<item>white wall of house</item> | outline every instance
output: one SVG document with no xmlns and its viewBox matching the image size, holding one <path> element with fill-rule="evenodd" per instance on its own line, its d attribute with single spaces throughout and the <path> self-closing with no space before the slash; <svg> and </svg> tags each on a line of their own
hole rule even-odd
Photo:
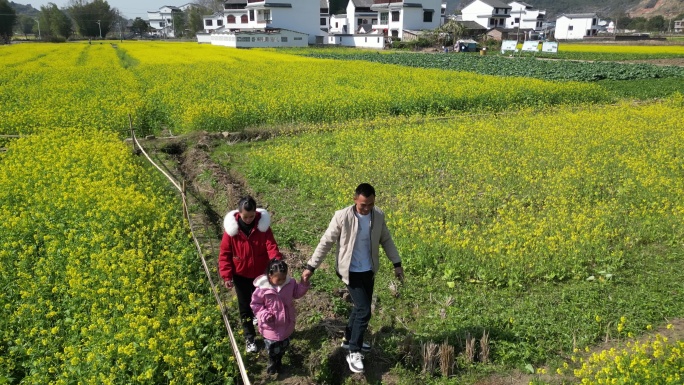
<svg viewBox="0 0 684 385">
<path fill-rule="evenodd" d="M 542 24 L 545 20 L 546 11 L 532 8 L 529 4 L 522 2 L 515 1 L 508 3 L 511 7 L 511 12 L 510 10 L 511 17 L 506 22 L 506 28 L 511 28 L 532 29 L 538 31 L 542 29 Z"/>
<path fill-rule="evenodd" d="M 684 20 L 677 20 L 679 21 L 674 21 L 674 31 L 677 33 L 683 32 L 684 30 Z"/>
<path fill-rule="evenodd" d="M 510 16 L 511 7 L 497 0 L 493 3 L 499 4 L 495 7 L 481 0 L 475 0 L 462 9 L 462 21 L 473 21 L 487 29 L 497 27 L 506 27 L 506 21 Z"/>
<path fill-rule="evenodd" d="M 291 0 L 291 3 L 272 3 L 268 1 L 249 3 L 246 8 L 248 11 L 250 20 L 248 26 L 252 28 L 262 29 L 267 27 L 274 28 L 281 28 L 304 33 L 308 35 L 308 42 L 315 45 L 317 36 L 324 36 L 323 32 L 320 28 L 320 0 Z"/>
<path fill-rule="evenodd" d="M 352 0 L 349 0 L 346 8 L 347 22 L 347 33 L 355 33 L 358 29 L 356 13 L 356 8 Z"/>
<path fill-rule="evenodd" d="M 592 36 L 596 35 L 598 24 L 598 17 L 594 14 L 588 14 L 586 15 L 563 15 L 556 19 L 555 38 L 558 40 L 575 40 L 584 38 L 586 36 Z"/>
<path fill-rule="evenodd" d="M 381 32 L 387 30 L 387 36 L 403 38 L 403 34 L 404 30 L 431 30 L 440 26 L 442 20 L 441 13 L 442 5 L 441 0 L 416 0 L 409 3 L 378 3 L 373 5 L 371 9 L 377 11 L 376 21 L 373 25 L 374 29 Z"/>
<path fill-rule="evenodd" d="M 249 24 L 248 15 L 248 10 L 233 9 L 226 10 L 221 13 L 209 16 L 204 16 L 203 21 L 204 31 L 208 33 L 221 28 L 224 27 L 228 29 L 232 29 L 247 28 Z"/>
<path fill-rule="evenodd" d="M 340 15 L 330 15 L 330 26 L 329 33 L 341 33 L 348 34 L 347 24 L 347 17 L 345 13 Z"/>
<path fill-rule="evenodd" d="M 272 32 L 268 33 L 264 32 L 215 32 L 209 35 L 209 42 L 213 45 L 223 46 L 235 48 L 255 48 L 278 47 L 308 47 L 308 35 L 294 31 L 281 29 L 277 32 Z M 203 35 L 201 40 L 205 40 L 206 35 Z M 198 42 L 200 38 L 198 34 Z"/>
<path fill-rule="evenodd" d="M 348 35 L 339 34 L 337 35 L 330 35 L 326 37 L 325 44 L 330 45 L 336 45 L 363 48 L 384 49 L 384 36 L 377 34 Z"/>
</svg>

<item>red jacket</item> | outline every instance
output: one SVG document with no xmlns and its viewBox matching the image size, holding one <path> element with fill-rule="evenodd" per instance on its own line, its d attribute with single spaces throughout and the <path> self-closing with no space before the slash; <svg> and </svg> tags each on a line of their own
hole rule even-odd
<svg viewBox="0 0 684 385">
<path fill-rule="evenodd" d="M 219 272 L 222 278 L 227 281 L 232 280 L 234 274 L 253 279 L 265 273 L 270 259 L 282 259 L 282 255 L 279 250 L 270 227 L 270 216 L 266 210 L 258 209 L 254 220 L 256 224 L 248 238 L 238 227 L 239 212 L 235 210 L 228 213 L 224 219 L 224 233 L 220 247 L 219 260 Z"/>
</svg>

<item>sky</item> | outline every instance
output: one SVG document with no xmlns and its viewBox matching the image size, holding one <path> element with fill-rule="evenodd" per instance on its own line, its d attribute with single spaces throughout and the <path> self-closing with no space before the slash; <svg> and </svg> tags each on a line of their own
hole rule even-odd
<svg viewBox="0 0 684 385">
<path fill-rule="evenodd" d="M 165 5 L 170 5 L 179 6 L 193 1 L 190 0 L 155 0 L 151 1 L 147 0 L 107 0 L 107 3 L 113 8 L 117 8 L 126 18 L 133 19 L 137 17 L 147 19 L 147 11 L 154 11 Z M 68 6 L 70 0 L 42 0 L 38 1 L 34 0 L 12 0 L 16 3 L 21 4 L 29 4 L 38 10 L 42 6 L 44 6 L 51 2 L 55 4 L 60 8 L 64 8 Z"/>
</svg>

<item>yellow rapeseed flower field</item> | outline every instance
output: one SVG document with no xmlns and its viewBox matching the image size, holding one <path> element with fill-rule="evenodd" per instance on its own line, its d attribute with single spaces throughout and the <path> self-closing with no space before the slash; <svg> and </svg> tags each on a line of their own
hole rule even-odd
<svg viewBox="0 0 684 385">
<path fill-rule="evenodd" d="M 0 112 L 0 133 L 32 133 L 46 128 L 77 127 L 84 129 L 102 128 L 124 132 L 128 124 L 127 114 L 132 114 L 136 127 L 145 130 L 160 130 L 163 126 L 178 133 L 199 130 L 218 131 L 234 131 L 257 125 L 306 122 L 322 122 L 395 115 L 438 115 L 462 111 L 499 111 L 517 107 L 604 102 L 609 100 L 607 93 L 599 87 L 590 84 L 572 83 L 559 84 L 533 79 L 496 77 L 431 69 L 423 69 L 368 63 L 313 59 L 270 51 L 240 50 L 204 45 L 159 42 L 155 43 L 123 42 L 114 47 L 109 44 L 17 45 L 0 50 L 0 64 L 9 68 L 0 75 L 0 96 L 6 105 Z"/>
<path fill-rule="evenodd" d="M 680 128 L 681 95 L 669 102 L 635 107 L 625 104 L 585 109 L 562 108 L 544 111 L 527 111 L 515 114 L 456 119 L 447 121 L 431 120 L 415 122 L 397 120 L 351 123 L 333 131 L 277 140 L 248 152 L 249 171 L 254 179 L 270 181 L 300 190 L 304 194 L 339 208 L 348 202 L 348 192 L 355 181 L 370 181 L 381 191 L 379 204 L 386 209 L 400 249 L 404 251 L 409 267 L 430 277 L 437 273 L 444 283 L 475 281 L 502 286 L 526 285 L 539 281 L 582 280 L 592 276 L 620 271 L 633 247 L 645 239 L 672 242 L 684 233 L 684 182 L 681 177 L 684 135 Z M 427 278 L 426 284 L 441 284 Z"/>
<path fill-rule="evenodd" d="M 24 384 L 125 383 L 187 383 L 184 377 L 191 376 L 198 382 L 217 382 L 217 371 L 229 376 L 235 369 L 228 359 L 230 347 L 204 276 L 198 274 L 196 253 L 181 219 L 179 204 L 164 188 L 165 184 L 141 166 L 115 134 L 92 132 L 85 138 L 80 129 L 63 129 L 20 139 L 12 143 L 0 161 L 0 271 L 0 380 L 19 377 Z M 212 354 L 199 355 L 200 349 Z"/>
</svg>

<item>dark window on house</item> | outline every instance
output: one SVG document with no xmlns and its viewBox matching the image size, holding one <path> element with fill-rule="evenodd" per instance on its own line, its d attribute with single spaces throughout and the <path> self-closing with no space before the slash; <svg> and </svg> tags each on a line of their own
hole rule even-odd
<svg viewBox="0 0 684 385">
<path fill-rule="evenodd" d="M 255 17 L 254 19 L 254 11 L 253 9 L 249 11 L 249 19 L 250 21 L 254 21 Z"/>
<path fill-rule="evenodd" d="M 320 25 L 322 26 L 326 26 L 327 24 L 326 18 L 320 18 Z"/>
<path fill-rule="evenodd" d="M 384 25 L 386 25 L 388 24 L 389 16 L 388 12 L 384 12 L 380 13 L 380 23 Z"/>
<path fill-rule="evenodd" d="M 596 25 L 597 23 L 597 21 L 595 17 L 593 20 L 592 18 L 592 25 Z"/>
<path fill-rule="evenodd" d="M 234 15 L 228 15 L 227 20 L 227 21 L 229 24 L 233 24 L 236 23 L 236 19 Z"/>
<path fill-rule="evenodd" d="M 282 36 L 281 38 L 281 42 L 288 42 L 288 37 Z"/>
<path fill-rule="evenodd" d="M 423 22 L 429 23 L 433 21 L 433 11 L 424 11 L 423 18 Z"/>
<path fill-rule="evenodd" d="M 572 31 L 574 27 L 571 25 L 568 27 L 568 31 Z"/>
<path fill-rule="evenodd" d="M 400 21 L 400 12 L 398 11 L 393 11 L 392 14 L 392 20 L 393 22 L 397 22 Z"/>
<path fill-rule="evenodd" d="M 357 19 L 357 26 L 359 26 L 363 24 L 363 20 L 361 19 Z"/>
<path fill-rule="evenodd" d="M 243 24 L 247 24 L 248 22 L 248 16 L 246 15 L 242 15 L 241 18 L 241 23 Z"/>
<path fill-rule="evenodd" d="M 492 18 L 490 18 L 489 21 L 489 25 L 493 25 L 496 26 L 496 20 Z"/>
<path fill-rule="evenodd" d="M 520 23 L 520 18 L 515 18 L 514 21 L 515 24 Z"/>
<path fill-rule="evenodd" d="M 397 30 L 393 30 L 391 31 L 392 37 L 398 37 L 398 35 L 399 35 Z"/>
<path fill-rule="evenodd" d="M 339 24 L 337 21 L 335 24 L 335 28 L 339 28 Z"/>
<path fill-rule="evenodd" d="M 213 20 L 208 20 L 210 19 L 206 20 L 205 21 L 205 26 L 213 26 Z"/>
<path fill-rule="evenodd" d="M 159 22 L 159 26 L 161 27 L 165 27 L 165 23 L 163 22 Z"/>
<path fill-rule="evenodd" d="M 218 20 L 217 21 L 217 26 L 221 26 L 223 25 L 223 21 L 224 20 L 220 19 Z"/>
</svg>

